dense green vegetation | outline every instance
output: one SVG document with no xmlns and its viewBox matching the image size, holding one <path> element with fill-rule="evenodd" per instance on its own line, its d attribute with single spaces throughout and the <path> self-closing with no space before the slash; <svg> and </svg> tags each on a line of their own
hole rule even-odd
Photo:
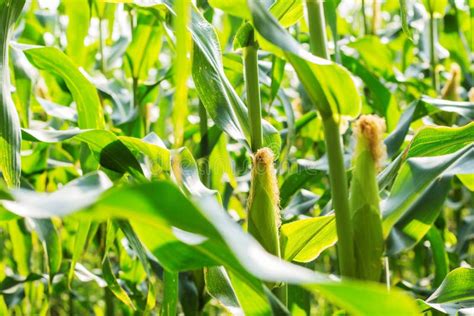
<svg viewBox="0 0 474 316">
<path fill-rule="evenodd" d="M 412 315 L 471 314 L 474 310 L 474 93 L 473 87 L 474 0 L 194 0 L 0 0 L 0 289 L 0 315 Z"/>
</svg>

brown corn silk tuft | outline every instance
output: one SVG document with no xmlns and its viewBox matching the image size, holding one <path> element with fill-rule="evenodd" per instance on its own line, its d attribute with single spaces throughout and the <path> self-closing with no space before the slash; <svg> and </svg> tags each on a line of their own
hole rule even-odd
<svg viewBox="0 0 474 316">
<path fill-rule="evenodd" d="M 360 137 L 364 137 L 365 141 L 367 141 L 369 146 L 370 151 L 373 159 L 377 167 L 380 168 L 381 164 L 386 158 L 387 153 L 385 143 L 384 145 L 383 135 L 386 129 L 385 121 L 381 118 L 377 116 L 373 115 L 362 115 L 356 122 L 354 126 L 354 134 L 357 140 L 360 140 Z"/>
</svg>

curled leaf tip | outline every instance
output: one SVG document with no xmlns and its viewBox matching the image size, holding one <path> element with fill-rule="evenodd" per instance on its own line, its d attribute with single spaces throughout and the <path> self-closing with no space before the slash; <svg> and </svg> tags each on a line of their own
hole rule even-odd
<svg viewBox="0 0 474 316">
<path fill-rule="evenodd" d="M 386 147 L 383 140 L 383 135 L 386 129 L 385 121 L 381 118 L 375 115 L 362 115 L 356 122 L 354 128 L 355 135 L 357 139 L 358 143 L 365 143 L 370 151 L 373 159 L 378 167 L 386 157 Z"/>
</svg>

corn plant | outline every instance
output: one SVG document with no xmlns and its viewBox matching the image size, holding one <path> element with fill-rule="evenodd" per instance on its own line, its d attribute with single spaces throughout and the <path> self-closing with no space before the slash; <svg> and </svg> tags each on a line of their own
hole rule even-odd
<svg viewBox="0 0 474 316">
<path fill-rule="evenodd" d="M 294 0 L 0 0 L 0 315 L 410 315 L 469 314 L 473 312 L 474 261 L 474 153 L 473 0 Z"/>
</svg>

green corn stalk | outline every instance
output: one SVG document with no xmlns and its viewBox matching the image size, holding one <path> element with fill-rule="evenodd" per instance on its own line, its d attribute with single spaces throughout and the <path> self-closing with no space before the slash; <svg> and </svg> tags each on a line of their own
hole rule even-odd
<svg viewBox="0 0 474 316">
<path fill-rule="evenodd" d="M 268 252 L 276 256 L 280 257 L 280 247 L 278 230 L 280 225 L 279 194 L 275 171 L 273 166 L 274 158 L 273 152 L 268 148 L 263 148 L 258 150 L 253 159 L 251 186 L 248 202 L 248 232 L 253 235 Z"/>
<path fill-rule="evenodd" d="M 353 251 L 353 231 L 348 198 L 348 188 L 343 156 L 343 146 L 340 134 L 340 119 L 334 115 L 322 115 L 322 119 L 324 128 L 325 141 L 327 149 L 331 190 L 333 205 L 336 215 L 336 221 L 338 240 L 338 255 L 339 267 L 341 275 L 345 277 L 352 277 L 356 274 L 354 270 L 355 264 L 355 259 Z M 319 57 L 330 60 L 327 42 L 326 26 L 323 0 L 306 0 L 310 35 L 310 40 L 311 52 Z"/>
<path fill-rule="evenodd" d="M 354 253 L 356 261 L 356 277 L 365 280 L 379 281 L 381 276 L 382 268 L 382 257 L 384 249 L 384 243 L 380 207 L 379 190 L 376 177 L 380 163 L 384 158 L 386 154 L 386 150 L 383 140 L 383 135 L 385 128 L 385 124 L 383 120 L 377 116 L 365 115 L 359 118 L 355 125 L 356 146 L 353 158 L 353 174 L 350 191 L 350 208 L 353 225 L 354 245 Z"/>
</svg>

